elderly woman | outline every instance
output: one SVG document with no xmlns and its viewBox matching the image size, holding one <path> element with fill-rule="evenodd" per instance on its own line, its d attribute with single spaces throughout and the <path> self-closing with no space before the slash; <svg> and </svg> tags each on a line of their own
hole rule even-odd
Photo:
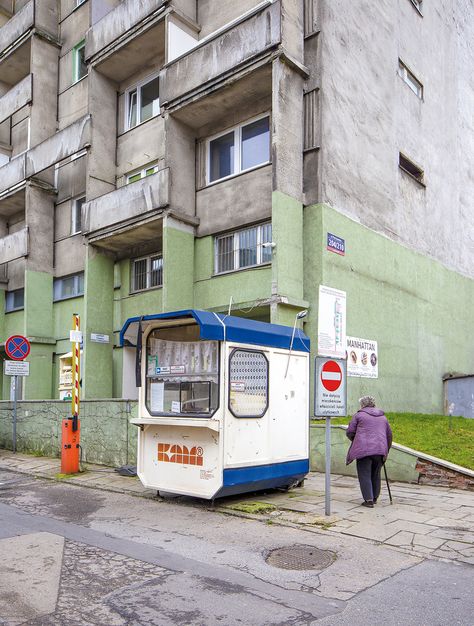
<svg viewBox="0 0 474 626">
<path fill-rule="evenodd" d="M 364 396 L 359 400 L 360 409 L 353 417 L 346 432 L 347 437 L 352 441 L 346 460 L 347 466 L 356 458 L 357 471 L 360 487 L 364 501 L 362 505 L 372 509 L 380 494 L 381 482 L 380 476 L 382 467 L 392 443 L 392 432 L 387 419 L 383 411 L 375 407 L 375 399 L 370 396 Z"/>
</svg>

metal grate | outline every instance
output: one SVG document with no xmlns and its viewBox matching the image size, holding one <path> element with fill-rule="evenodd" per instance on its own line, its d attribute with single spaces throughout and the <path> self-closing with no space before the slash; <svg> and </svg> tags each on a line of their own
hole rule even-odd
<svg viewBox="0 0 474 626">
<path fill-rule="evenodd" d="M 336 557 L 335 553 L 327 550 L 322 550 L 313 546 L 305 545 L 297 545 L 288 547 L 277 549 L 270 552 L 266 559 L 267 564 L 283 569 L 290 570 L 310 570 L 312 569 L 321 570 L 329 566 L 335 561 Z"/>
</svg>

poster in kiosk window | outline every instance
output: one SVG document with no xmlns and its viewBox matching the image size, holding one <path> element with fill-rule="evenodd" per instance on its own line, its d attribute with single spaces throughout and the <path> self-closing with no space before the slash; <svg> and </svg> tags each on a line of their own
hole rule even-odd
<svg viewBox="0 0 474 626">
<path fill-rule="evenodd" d="M 120 344 L 136 348 L 139 392 L 138 415 L 130 421 L 138 427 L 137 473 L 142 483 L 149 489 L 209 499 L 275 487 L 289 487 L 302 481 L 309 470 L 309 339 L 301 330 L 292 338 L 292 328 L 200 310 L 186 310 L 177 312 L 150 314 L 128 319 L 121 330 Z"/>
</svg>

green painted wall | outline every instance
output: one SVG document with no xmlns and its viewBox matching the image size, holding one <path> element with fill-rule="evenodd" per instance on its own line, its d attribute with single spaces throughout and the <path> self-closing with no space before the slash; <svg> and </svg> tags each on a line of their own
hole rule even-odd
<svg viewBox="0 0 474 626">
<path fill-rule="evenodd" d="M 347 335 L 378 341 L 379 359 L 379 378 L 375 380 L 349 377 L 348 388 L 349 402 L 348 413 L 357 409 L 357 397 L 370 393 L 386 411 L 443 412 L 443 395 L 442 376 L 449 372 L 474 373 L 474 352 L 467 338 L 472 334 L 472 312 L 474 308 L 474 281 L 447 269 L 438 262 L 421 255 L 378 234 L 347 218 L 324 204 L 305 208 L 305 296 L 311 303 L 310 316 L 305 328 L 312 340 L 313 355 L 317 348 L 318 287 L 319 283 L 347 291 Z M 327 231 L 343 238 L 346 243 L 346 255 L 342 257 L 326 250 Z"/>
<path fill-rule="evenodd" d="M 163 268 L 163 311 L 172 311 L 193 308 L 194 243 L 194 236 L 191 229 L 185 230 L 173 227 L 166 218 L 163 229 L 163 257 L 164 261 Z"/>
<path fill-rule="evenodd" d="M 194 294 L 194 304 L 196 308 L 201 309 L 224 308 L 228 307 L 231 296 L 234 304 L 243 303 L 253 303 L 262 299 L 268 299 L 271 295 L 271 267 L 267 266 L 234 272 L 214 277 L 214 238 L 210 236 L 195 240 L 195 271 Z"/>
<path fill-rule="evenodd" d="M 4 315 L 4 327 L 3 334 L 0 338 L 2 344 L 9 336 L 16 334 L 22 334 L 24 327 L 24 310 L 12 312 Z M 1 398 L 4 400 L 9 400 L 10 396 L 10 382 L 11 377 L 3 375 L 3 365 L 0 374 L 2 382 L 0 390 L 1 392 Z"/>
<path fill-rule="evenodd" d="M 84 358 L 82 376 L 82 397 L 86 399 L 111 398 L 113 387 L 113 365 L 112 354 L 114 342 L 113 327 L 114 297 L 114 261 L 109 257 L 100 253 L 90 245 L 87 250 L 85 279 L 84 323 L 80 325 L 84 334 Z M 105 334 L 109 336 L 110 340 L 108 344 L 91 342 L 90 337 L 91 333 Z"/>
<path fill-rule="evenodd" d="M 23 397 L 27 399 L 39 399 L 51 397 L 53 385 L 52 367 L 54 346 L 55 348 L 53 325 L 53 275 L 44 272 L 25 270 L 25 303 L 22 334 L 30 339 L 31 349 L 28 358 L 30 365 L 30 375 L 25 377 Z"/>
</svg>

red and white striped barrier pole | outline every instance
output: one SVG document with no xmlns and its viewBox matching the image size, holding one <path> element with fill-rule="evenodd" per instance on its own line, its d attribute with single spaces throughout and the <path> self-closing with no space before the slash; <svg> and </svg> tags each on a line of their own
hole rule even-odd
<svg viewBox="0 0 474 626">
<path fill-rule="evenodd" d="M 79 411 L 80 405 L 80 351 L 82 339 L 80 331 L 80 316 L 74 313 L 71 335 L 71 342 L 73 343 L 72 354 L 72 393 L 71 410 L 72 416 L 63 420 L 62 426 L 61 467 L 61 472 L 65 474 L 79 473 L 80 431 Z"/>
</svg>

